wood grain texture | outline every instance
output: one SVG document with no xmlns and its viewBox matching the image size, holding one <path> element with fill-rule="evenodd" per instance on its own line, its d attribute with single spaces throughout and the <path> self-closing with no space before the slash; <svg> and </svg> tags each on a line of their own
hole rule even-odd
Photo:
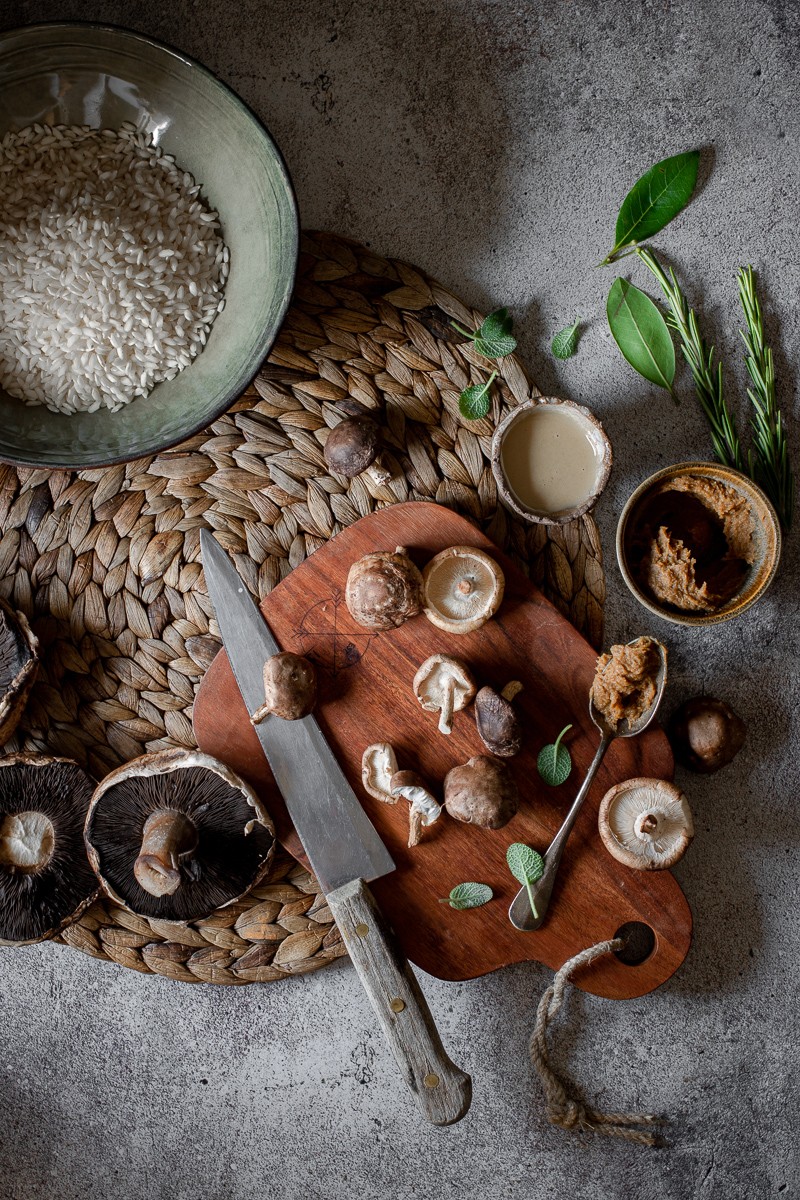
<svg viewBox="0 0 800 1200">
<path fill-rule="evenodd" d="M 320 548 L 268 595 L 261 606 L 276 637 L 285 648 L 307 654 L 319 666 L 320 694 L 317 716 L 347 776 L 397 862 L 397 872 L 374 883 L 374 892 L 409 959 L 442 979 L 468 979 L 514 962 L 535 958 L 555 969 L 584 947 L 613 936 L 622 923 L 642 920 L 656 932 L 656 949 L 645 963 L 631 968 L 608 956 L 578 978 L 578 986 L 598 995 L 621 998 L 645 994 L 669 977 L 685 958 L 691 939 L 691 911 L 676 880 L 667 872 L 642 873 L 626 869 L 603 850 L 597 831 L 597 811 L 604 792 L 615 783 L 637 775 L 671 777 L 674 763 L 666 737 L 657 727 L 638 738 L 613 743 L 573 832 L 555 888 L 549 920 L 539 932 L 524 933 L 513 928 L 506 913 L 518 886 L 507 870 L 504 853 L 512 841 L 524 841 L 543 851 L 557 831 L 595 752 L 599 735 L 589 719 L 588 698 L 596 657 L 591 647 L 516 567 L 463 517 L 432 503 L 393 505 L 366 517 Z M 497 832 L 461 825 L 444 815 L 412 850 L 406 847 L 408 816 L 405 804 L 386 805 L 368 796 L 361 787 L 361 754 L 372 741 L 391 741 L 402 767 L 416 769 L 440 792 L 446 770 L 484 751 L 470 708 L 456 715 L 451 737 L 438 733 L 435 714 L 423 713 L 410 687 L 416 668 L 429 655 L 443 650 L 467 660 L 480 680 L 499 688 L 515 677 L 525 685 L 516 701 L 528 732 L 522 754 L 508 761 L 523 798 L 517 816 Z M 344 602 L 344 586 L 350 563 L 365 553 L 404 544 L 420 566 L 444 547 L 460 543 L 483 547 L 500 562 L 506 574 L 506 595 L 498 616 L 480 630 L 459 638 L 441 633 L 421 615 L 390 633 L 371 635 L 352 622 Z M 266 802 L 283 841 L 294 855 L 302 854 L 235 685 L 226 657 L 222 653 L 211 666 L 194 702 L 194 728 L 200 748 L 223 759 L 251 781 Z M 538 778 L 536 753 L 571 721 L 575 727 L 568 742 L 575 766 L 567 784 L 552 790 Z M 455 911 L 437 901 L 465 879 L 491 885 L 496 899 L 480 909 Z M 648 632 L 646 621 L 629 636 Z"/>
<path fill-rule="evenodd" d="M 469 1109 L 472 1095 L 471 1077 L 455 1066 L 446 1053 L 424 996 L 368 886 L 360 879 L 328 893 L 327 900 L 342 935 L 352 962 L 369 997 L 397 1063 L 423 1114 L 434 1125 L 450 1125 L 461 1119 Z"/>
</svg>

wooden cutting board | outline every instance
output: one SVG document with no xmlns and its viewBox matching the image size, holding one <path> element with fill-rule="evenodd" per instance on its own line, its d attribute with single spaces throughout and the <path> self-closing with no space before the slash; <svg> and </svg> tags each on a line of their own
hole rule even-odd
<svg viewBox="0 0 800 1200">
<path fill-rule="evenodd" d="M 672 778 L 673 758 L 665 734 L 657 727 L 635 739 L 616 741 L 609 750 L 565 852 L 546 924 L 536 933 L 513 928 L 506 912 L 518 886 L 507 870 L 505 855 L 510 842 L 523 841 L 543 852 L 563 819 L 597 747 L 599 735 L 588 715 L 588 696 L 596 660 L 596 653 L 504 554 L 464 518 L 433 503 L 394 505 L 365 517 L 317 550 L 267 596 L 261 607 L 280 645 L 310 657 L 317 664 L 320 687 L 317 717 L 352 786 L 390 850 L 398 870 L 371 885 L 410 960 L 445 981 L 470 979 L 518 961 L 537 960 L 555 969 L 580 950 L 614 935 L 625 922 L 641 922 L 655 933 L 655 948 L 643 962 L 631 967 L 608 955 L 577 977 L 578 986 L 603 997 L 628 998 L 646 994 L 671 976 L 684 960 L 691 942 L 691 912 L 679 885 L 670 872 L 640 872 L 623 867 L 606 852 L 597 833 L 597 808 L 607 788 L 634 775 Z M 521 792 L 520 811 L 506 827 L 495 832 L 461 824 L 443 814 L 414 849 L 407 849 L 408 807 L 403 800 L 393 807 L 370 797 L 361 786 L 361 755 L 367 744 L 387 740 L 395 747 L 400 767 L 418 770 L 439 793 L 447 770 L 484 750 L 470 708 L 456 714 L 451 737 L 438 733 L 436 714 L 424 713 L 412 693 L 412 679 L 419 664 L 441 650 L 466 660 L 480 682 L 499 688 L 516 678 L 525 686 L 516 701 L 528 734 L 521 754 L 507 761 Z M 497 616 L 481 629 L 463 636 L 444 634 L 421 615 L 394 631 L 372 635 L 352 621 L 343 598 L 350 563 L 368 552 L 404 545 L 420 568 L 436 553 L 453 544 L 470 544 L 490 552 L 507 575 L 505 598 Z M 250 722 L 223 651 L 212 664 L 194 702 L 194 726 L 199 746 L 247 778 L 262 796 L 289 851 L 305 858 Z M 574 765 L 569 781 L 555 789 L 541 782 L 536 769 L 536 754 L 572 721 L 568 743 Z M 437 901 L 464 880 L 490 884 L 496 897 L 482 908 L 459 912 Z M 626 640 L 649 631 L 644 612 L 641 625 L 626 631 Z"/>
</svg>

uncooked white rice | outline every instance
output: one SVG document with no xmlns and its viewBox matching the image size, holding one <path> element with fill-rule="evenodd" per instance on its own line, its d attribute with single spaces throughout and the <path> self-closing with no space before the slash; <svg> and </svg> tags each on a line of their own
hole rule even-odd
<svg viewBox="0 0 800 1200">
<path fill-rule="evenodd" d="M 207 207 L 193 178 L 129 123 L 117 131 L 38 124 L 7 133 L 0 141 L 0 385 L 16 398 L 64 413 L 117 410 L 188 366 L 205 344 L 215 316 L 222 310 L 229 259 L 217 214 Z"/>
</svg>

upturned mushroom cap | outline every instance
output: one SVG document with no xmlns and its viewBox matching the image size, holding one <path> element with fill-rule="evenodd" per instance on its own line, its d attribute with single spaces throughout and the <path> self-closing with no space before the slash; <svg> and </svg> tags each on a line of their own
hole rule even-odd
<svg viewBox="0 0 800 1200">
<path fill-rule="evenodd" d="M 479 735 L 486 746 L 494 755 L 501 757 L 512 757 L 520 751 L 522 739 L 522 727 L 517 713 L 511 701 L 521 688 L 520 684 L 510 684 L 500 693 L 487 686 L 480 689 L 475 697 L 474 706 L 476 724 Z"/>
<path fill-rule="evenodd" d="M 398 765 L 394 749 L 389 743 L 376 743 L 366 748 L 362 756 L 362 783 L 369 795 L 385 803 L 397 804 L 398 796 L 392 795 L 391 788 L 392 777 L 398 772 Z"/>
<path fill-rule="evenodd" d="M 32 632 L 24 615 L 16 612 L 0 598 L 0 747 L 8 742 L 14 734 L 24 709 L 38 670 L 38 641 Z"/>
<path fill-rule="evenodd" d="M 272 656 L 264 664 L 265 703 L 251 716 L 251 723 L 256 724 L 270 714 L 285 720 L 296 720 L 307 716 L 315 707 L 317 691 L 317 679 L 315 667 L 306 657 L 284 650 Z"/>
<path fill-rule="evenodd" d="M 0 944 L 23 945 L 52 937 L 77 918 L 93 900 L 99 887 L 88 861 L 83 843 L 83 827 L 94 784 L 72 760 L 33 754 L 19 754 L 0 759 Z"/>
<path fill-rule="evenodd" d="M 518 811 L 518 790 L 513 777 L 505 764 L 485 756 L 475 756 L 465 764 L 451 769 L 445 777 L 444 787 L 445 807 L 453 819 L 487 828 L 497 829 L 506 825 Z"/>
<path fill-rule="evenodd" d="M 413 682 L 413 690 L 421 706 L 427 711 L 440 711 L 438 729 L 448 736 L 452 730 L 453 713 L 466 707 L 476 695 L 475 681 L 469 669 L 462 661 L 444 654 L 437 654 L 428 658 L 416 672 Z"/>
<path fill-rule="evenodd" d="M 691 699 L 683 704 L 674 715 L 670 724 L 670 739 L 677 759 L 685 766 L 698 773 L 713 773 L 731 762 L 744 744 L 747 730 L 744 722 L 728 704 L 712 697 L 699 696 Z"/>
<path fill-rule="evenodd" d="M 85 838 L 89 859 L 107 895 L 122 907 L 146 917 L 180 921 L 196 920 L 241 898 L 268 871 L 275 848 L 274 826 L 262 804 L 248 784 L 217 760 L 195 751 L 169 750 L 140 757 L 106 777 L 94 792 L 85 827 Z"/>
<path fill-rule="evenodd" d="M 422 601 L 422 575 L 401 546 L 393 552 L 372 552 L 353 563 L 348 574 L 345 597 L 348 610 L 355 621 L 364 628 L 375 631 L 383 631 L 397 627 L 420 612 Z"/>
<path fill-rule="evenodd" d="M 694 835 L 692 816 L 686 797 L 675 784 L 660 779 L 636 778 L 620 783 L 607 792 L 601 804 L 598 817 L 598 828 L 605 847 L 618 861 L 633 869 L 654 870 L 672 867 L 683 856 Z"/>
<path fill-rule="evenodd" d="M 502 601 L 505 584 L 503 571 L 491 557 L 475 547 L 460 545 L 451 547 L 441 552 L 428 562 L 423 573 L 425 616 L 440 629 L 455 634 L 465 634 L 482 626 L 495 614 Z"/>
<path fill-rule="evenodd" d="M 332 471 L 348 478 L 354 477 L 365 471 L 377 458 L 380 450 L 380 429 L 370 418 L 352 416 L 344 419 L 329 432 L 323 452 L 327 464 Z M 388 480 L 390 473 L 382 472 Z"/>
</svg>

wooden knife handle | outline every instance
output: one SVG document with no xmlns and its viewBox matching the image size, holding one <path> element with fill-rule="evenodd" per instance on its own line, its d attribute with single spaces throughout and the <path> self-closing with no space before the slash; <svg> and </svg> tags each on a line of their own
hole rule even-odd
<svg viewBox="0 0 800 1200">
<path fill-rule="evenodd" d="M 347 947 L 350 957 L 378 1017 L 398 1065 L 426 1118 L 435 1125 L 449 1125 L 461 1119 L 469 1109 L 472 1096 L 472 1078 L 455 1066 L 446 1054 L 425 998 L 369 888 L 363 880 L 355 880 L 327 894 L 327 901 Z"/>
</svg>

